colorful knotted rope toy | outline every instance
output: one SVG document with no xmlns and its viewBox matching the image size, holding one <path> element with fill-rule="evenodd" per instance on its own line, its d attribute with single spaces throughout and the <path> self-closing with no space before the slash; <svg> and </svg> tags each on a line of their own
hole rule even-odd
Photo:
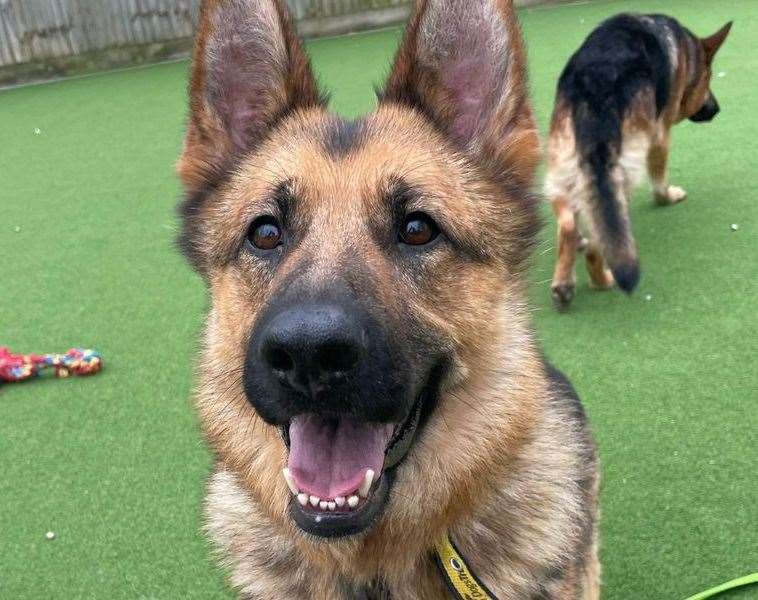
<svg viewBox="0 0 758 600">
<path fill-rule="evenodd" d="M 64 378 L 70 375 L 90 375 L 99 372 L 103 365 L 101 355 L 96 351 L 87 349 L 73 348 L 64 354 L 53 354 L 37 355 L 33 354 L 23 355 L 10 353 L 8 348 L 0 347 L 0 382 L 20 382 L 39 375 L 46 369 L 53 369 L 54 375 L 59 378 Z"/>
</svg>

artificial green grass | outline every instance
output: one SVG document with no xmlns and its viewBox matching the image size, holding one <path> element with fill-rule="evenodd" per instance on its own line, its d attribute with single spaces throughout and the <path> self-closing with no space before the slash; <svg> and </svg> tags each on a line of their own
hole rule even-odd
<svg viewBox="0 0 758 600">
<path fill-rule="evenodd" d="M 227 598 L 231 595 L 200 531 L 202 486 L 211 464 L 189 403 L 193 364 L 205 300 L 202 285 L 173 249 L 176 221 L 172 210 L 180 191 L 172 169 L 180 148 L 185 109 L 186 62 L 0 92 L 0 342 L 20 351 L 64 350 L 75 344 L 98 347 L 105 355 L 106 371 L 92 379 L 44 380 L 0 388 L 0 598 Z M 687 203 L 666 209 L 653 208 L 646 190 L 639 192 L 632 219 L 642 255 L 643 279 L 634 297 L 589 291 L 581 268 L 578 294 L 570 312 L 559 316 L 550 307 L 548 287 L 553 261 L 553 224 L 550 216 L 535 263 L 533 295 L 537 328 L 549 357 L 571 377 L 587 405 L 600 446 L 603 465 L 602 549 L 605 599 L 678 599 L 758 568 L 758 457 L 756 403 L 758 216 L 754 148 L 758 133 L 757 73 L 758 3 L 754 0 L 669 0 L 664 8 L 699 34 L 710 33 L 734 17 L 735 29 L 717 60 L 714 88 L 724 111 L 711 125 L 683 124 L 675 129 L 671 180 L 689 191 Z M 602 18 L 623 10 L 660 11 L 663 3 L 646 0 L 531 8 L 520 12 L 529 46 L 532 87 L 539 121 L 545 129 L 558 73 L 585 36 Z M 381 82 L 400 32 L 391 30 L 309 44 L 322 80 L 334 93 L 333 107 L 348 116 L 372 107 L 371 85 Z M 729 598 L 758 597 L 756 589 L 734 594 Z M 44 539 L 48 529 L 57 533 L 54 542 Z"/>
</svg>

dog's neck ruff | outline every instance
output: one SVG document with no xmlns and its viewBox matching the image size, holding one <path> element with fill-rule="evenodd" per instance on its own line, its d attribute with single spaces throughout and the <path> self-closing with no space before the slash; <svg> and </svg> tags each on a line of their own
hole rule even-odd
<svg viewBox="0 0 758 600">
<path fill-rule="evenodd" d="M 436 545 L 434 555 L 437 566 L 454 600 L 497 600 L 496 596 L 486 587 L 470 569 L 447 533 Z"/>
</svg>

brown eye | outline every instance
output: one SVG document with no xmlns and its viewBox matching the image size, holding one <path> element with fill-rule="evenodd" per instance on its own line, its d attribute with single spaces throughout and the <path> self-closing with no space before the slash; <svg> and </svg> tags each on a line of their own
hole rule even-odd
<svg viewBox="0 0 758 600">
<path fill-rule="evenodd" d="M 278 247 L 282 242 L 282 234 L 281 229 L 276 220 L 272 217 L 262 217 L 253 222 L 249 230 L 247 238 L 251 245 L 256 248 L 262 250 L 272 250 Z"/>
<path fill-rule="evenodd" d="M 426 214 L 419 212 L 415 212 L 406 217 L 401 228 L 400 237 L 402 243 L 413 246 L 420 246 L 428 244 L 438 237 L 439 233 L 439 229 L 434 221 Z"/>
</svg>

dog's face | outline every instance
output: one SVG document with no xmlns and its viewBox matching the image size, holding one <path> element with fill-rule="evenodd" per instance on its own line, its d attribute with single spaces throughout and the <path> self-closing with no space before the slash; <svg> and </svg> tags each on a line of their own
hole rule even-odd
<svg viewBox="0 0 758 600">
<path fill-rule="evenodd" d="M 716 54 L 726 39 L 733 23 L 729 22 L 713 35 L 703 39 L 695 39 L 691 46 L 690 59 L 693 63 L 694 76 L 689 89 L 684 95 L 682 107 L 682 119 L 687 118 L 694 122 L 709 122 L 719 113 L 720 109 L 718 102 L 710 87 L 712 76 L 712 64 Z"/>
<path fill-rule="evenodd" d="M 523 49 L 510 5 L 498 0 L 419 2 L 376 112 L 352 123 L 328 114 L 282 4 L 273 0 L 230 0 L 204 3 L 193 69 L 191 119 L 179 170 L 187 190 L 181 243 L 189 259 L 207 281 L 211 297 L 199 403 L 206 433 L 228 467 L 235 468 L 262 502 L 281 505 L 302 530 L 325 538 L 355 534 L 371 527 L 387 503 L 394 485 L 419 494 L 434 481 L 416 481 L 398 468 L 410 455 L 432 477 L 434 462 L 417 445 L 422 431 L 449 426 L 440 413 L 486 420 L 488 407 L 468 407 L 453 392 L 499 353 L 494 347 L 523 321 L 522 308 L 512 307 L 512 324 L 504 304 L 521 302 L 522 273 L 537 224 L 534 202 L 527 192 L 539 153 L 531 110 L 526 100 Z M 478 459 L 459 457 L 463 470 Z M 292 492 L 285 504 L 275 490 Z"/>
</svg>

